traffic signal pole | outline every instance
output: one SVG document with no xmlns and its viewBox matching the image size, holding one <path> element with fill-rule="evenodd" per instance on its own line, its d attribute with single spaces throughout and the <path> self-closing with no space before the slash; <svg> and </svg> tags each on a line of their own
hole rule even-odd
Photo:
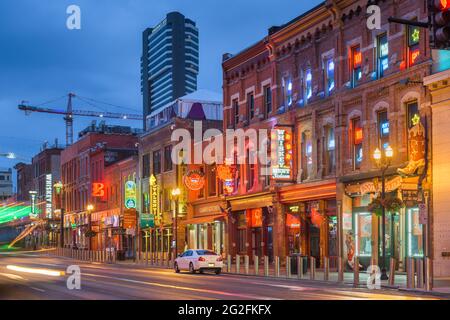
<svg viewBox="0 0 450 320">
<path fill-rule="evenodd" d="M 414 21 L 403 19 L 393 17 L 389 17 L 388 20 L 391 23 L 395 23 L 418 27 L 423 28 L 428 28 L 432 25 L 429 23 Z"/>
</svg>

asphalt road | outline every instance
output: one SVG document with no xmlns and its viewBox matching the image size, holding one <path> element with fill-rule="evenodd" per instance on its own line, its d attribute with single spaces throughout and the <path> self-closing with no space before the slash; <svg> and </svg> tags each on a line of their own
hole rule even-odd
<svg viewBox="0 0 450 320">
<path fill-rule="evenodd" d="M 152 268 L 143 268 L 130 265 L 109 265 L 78 262 L 65 258 L 49 257 L 35 253 L 13 253 L 9 254 L 0 254 L 0 299 L 14 299 L 41 300 L 49 299 L 64 300 L 82 299 L 103 300 L 143 299 L 158 300 L 205 300 L 209 299 L 242 300 L 343 300 L 387 299 L 391 300 L 428 299 L 437 298 L 421 295 L 415 295 L 389 290 L 372 290 L 340 286 L 334 284 L 314 283 L 307 281 L 302 281 L 278 279 L 267 279 L 249 276 L 203 274 L 175 273 L 171 270 Z M 81 290 L 68 290 L 66 283 L 69 275 L 64 273 L 69 265 L 79 264 L 81 272 Z M 30 273 L 43 269 L 50 271 L 59 271 L 64 272 L 58 276 Z M 19 269 L 15 267 L 29 268 L 25 270 Z"/>
</svg>

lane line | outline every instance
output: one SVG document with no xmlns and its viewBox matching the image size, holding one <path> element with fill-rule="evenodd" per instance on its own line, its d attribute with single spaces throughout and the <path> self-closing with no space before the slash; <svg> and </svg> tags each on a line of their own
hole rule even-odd
<svg viewBox="0 0 450 320">
<path fill-rule="evenodd" d="M 221 291 L 212 290 L 206 289 L 202 289 L 172 285 L 158 283 L 156 282 L 150 282 L 130 279 L 99 275 L 93 274 L 89 274 L 83 273 L 83 275 L 94 277 L 97 277 L 111 279 L 128 282 L 137 284 L 141 284 L 160 287 L 173 289 L 190 291 L 204 293 L 212 294 L 221 295 L 232 297 L 240 297 L 245 299 L 258 300 L 281 300 L 277 298 L 260 296 L 251 295 Z"/>
</svg>

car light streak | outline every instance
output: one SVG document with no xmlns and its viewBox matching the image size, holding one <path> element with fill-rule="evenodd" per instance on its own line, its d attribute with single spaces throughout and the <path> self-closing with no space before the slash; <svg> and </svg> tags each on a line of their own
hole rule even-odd
<svg viewBox="0 0 450 320">
<path fill-rule="evenodd" d="M 50 276 L 57 277 L 61 276 L 65 274 L 63 271 L 58 271 L 46 269 L 39 269 L 23 267 L 11 265 L 9 265 L 6 267 L 8 270 L 12 270 L 17 272 L 21 272 L 28 273 L 45 275 Z"/>
</svg>

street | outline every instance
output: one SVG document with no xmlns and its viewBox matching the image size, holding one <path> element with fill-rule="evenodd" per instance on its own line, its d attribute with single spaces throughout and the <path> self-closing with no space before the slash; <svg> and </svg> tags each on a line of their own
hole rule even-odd
<svg viewBox="0 0 450 320">
<path fill-rule="evenodd" d="M 44 300 L 48 299 L 67 300 L 137 300 L 207 300 L 211 299 L 228 300 L 346 300 L 386 299 L 388 300 L 435 299 L 439 298 L 422 295 L 414 295 L 402 292 L 382 290 L 371 291 L 367 289 L 353 288 L 349 286 L 338 286 L 334 284 L 314 283 L 307 281 L 302 281 L 278 279 L 266 279 L 258 277 L 223 274 L 218 276 L 211 274 L 193 274 L 185 273 L 177 274 L 171 270 L 154 268 L 144 268 L 131 265 L 109 265 L 93 263 L 75 262 L 69 259 L 49 256 L 38 253 L 29 252 L 27 253 L 16 253 L 0 254 L 0 299 L 9 299 Z M 66 283 L 69 275 L 64 275 L 67 267 L 78 263 L 81 271 L 81 290 L 68 290 Z M 37 274 L 38 270 L 47 272 L 49 274 Z M 51 273 L 56 271 L 61 271 L 61 275 Z"/>
</svg>

